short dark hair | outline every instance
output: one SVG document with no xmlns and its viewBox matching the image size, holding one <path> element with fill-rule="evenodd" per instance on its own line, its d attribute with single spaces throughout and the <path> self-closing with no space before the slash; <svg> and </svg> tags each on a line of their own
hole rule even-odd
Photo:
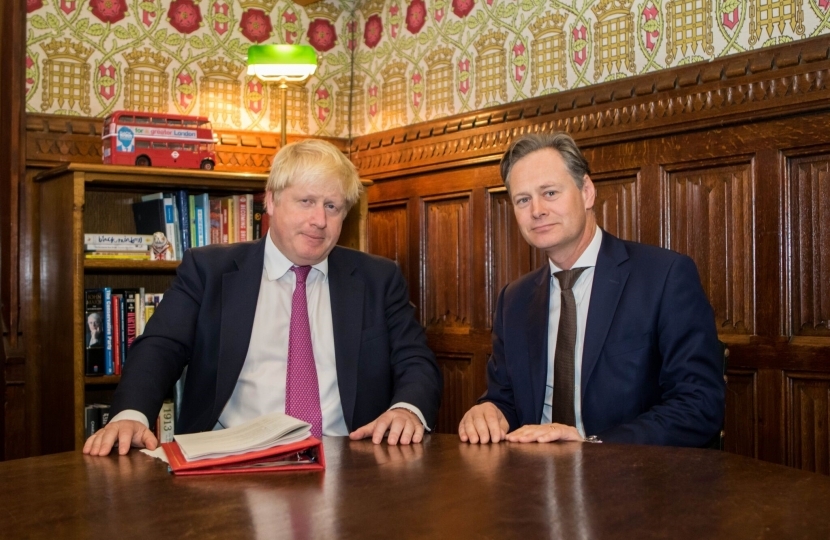
<svg viewBox="0 0 830 540">
<path fill-rule="evenodd" d="M 553 133 L 528 133 L 514 140 L 502 157 L 500 164 L 500 174 L 505 185 L 509 190 L 509 179 L 512 168 L 518 161 L 530 154 L 543 149 L 551 149 L 557 151 L 564 161 L 569 172 L 578 188 L 582 189 L 584 176 L 590 173 L 589 166 L 587 161 L 571 136 L 563 131 Z"/>
</svg>

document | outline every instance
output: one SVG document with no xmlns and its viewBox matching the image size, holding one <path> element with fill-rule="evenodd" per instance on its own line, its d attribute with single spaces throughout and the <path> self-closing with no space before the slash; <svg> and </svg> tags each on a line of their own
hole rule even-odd
<svg viewBox="0 0 830 540">
<path fill-rule="evenodd" d="M 178 445 L 183 456 L 190 462 L 205 459 L 215 459 L 257 451 L 277 446 L 286 445 L 309 438 L 311 428 L 310 424 L 282 413 L 276 412 L 227 429 L 191 434 L 175 435 L 174 439 Z"/>
</svg>

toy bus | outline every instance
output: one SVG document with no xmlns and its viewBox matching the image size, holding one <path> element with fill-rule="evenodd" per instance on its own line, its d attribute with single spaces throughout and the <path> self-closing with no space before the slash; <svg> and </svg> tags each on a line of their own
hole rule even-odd
<svg viewBox="0 0 830 540">
<path fill-rule="evenodd" d="M 215 167 L 214 135 L 209 120 L 205 117 L 125 111 L 116 111 L 105 118 L 102 139 L 104 164 L 187 168 L 211 170 Z"/>
</svg>

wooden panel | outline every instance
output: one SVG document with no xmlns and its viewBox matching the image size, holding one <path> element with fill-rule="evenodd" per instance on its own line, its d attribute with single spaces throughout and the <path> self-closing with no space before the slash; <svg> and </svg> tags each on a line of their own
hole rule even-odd
<svg viewBox="0 0 830 540">
<path fill-rule="evenodd" d="M 475 378 L 471 368 L 473 364 L 473 354 L 457 354 L 437 353 L 438 364 L 444 379 L 444 386 L 441 405 L 435 430 L 440 433 L 457 433 L 458 424 L 466 411 L 475 403 L 477 397 L 474 393 Z"/>
<path fill-rule="evenodd" d="M 594 209 L 598 225 L 613 235 L 626 240 L 638 241 L 640 237 L 639 232 L 637 191 L 638 177 L 635 173 L 618 176 L 606 174 L 602 175 L 592 176 L 596 190 L 596 197 Z"/>
<path fill-rule="evenodd" d="M 689 170 L 677 170 L 667 174 L 668 223 L 667 228 L 668 247 L 690 256 L 697 265 L 703 286 L 714 309 L 719 334 L 752 334 L 754 329 L 752 257 L 752 193 L 751 164 L 746 162 L 723 166 L 714 166 Z"/>
<path fill-rule="evenodd" d="M 491 274 L 488 278 L 489 288 L 486 323 L 488 328 L 492 328 L 492 320 L 498 296 L 505 285 L 545 263 L 547 259 L 543 251 L 535 249 L 528 244 L 521 235 L 514 213 L 512 203 L 505 188 L 497 188 L 488 191 L 489 200 L 487 222 L 488 264 Z"/>
<path fill-rule="evenodd" d="M 725 436 L 724 443 L 724 449 L 729 452 L 750 457 L 758 458 L 757 439 L 757 379 L 755 370 L 729 370 L 726 397 L 726 413 L 724 425 Z"/>
<path fill-rule="evenodd" d="M 788 461 L 791 466 L 805 470 L 826 474 L 830 474 L 830 375 L 787 373 L 787 408 L 789 424 L 789 437 L 791 449 Z"/>
<path fill-rule="evenodd" d="M 367 248 L 368 252 L 395 260 L 399 265 L 404 276 L 409 277 L 408 209 L 406 203 L 395 203 L 397 204 L 370 205 L 367 222 L 368 236 Z"/>
<path fill-rule="evenodd" d="M 422 323 L 429 330 L 439 330 L 452 333 L 468 333 L 471 325 L 473 295 L 471 289 L 472 241 L 472 226 L 470 218 L 470 194 L 454 195 L 444 198 L 423 199 L 423 241 L 421 262 L 424 287 L 422 291 Z"/>
<path fill-rule="evenodd" d="M 792 334 L 802 336 L 830 336 L 830 226 L 830 153 L 818 156 L 794 159 L 790 166 L 791 197 L 789 217 L 791 261 Z"/>
</svg>

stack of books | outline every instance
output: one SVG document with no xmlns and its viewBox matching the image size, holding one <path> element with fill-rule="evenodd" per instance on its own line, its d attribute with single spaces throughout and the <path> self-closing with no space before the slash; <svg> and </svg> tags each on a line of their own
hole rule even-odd
<svg viewBox="0 0 830 540">
<path fill-rule="evenodd" d="M 150 249 L 153 239 L 152 235 L 88 233 L 84 235 L 84 253 L 86 258 L 93 259 L 117 259 L 140 260 L 150 260 Z"/>
</svg>

